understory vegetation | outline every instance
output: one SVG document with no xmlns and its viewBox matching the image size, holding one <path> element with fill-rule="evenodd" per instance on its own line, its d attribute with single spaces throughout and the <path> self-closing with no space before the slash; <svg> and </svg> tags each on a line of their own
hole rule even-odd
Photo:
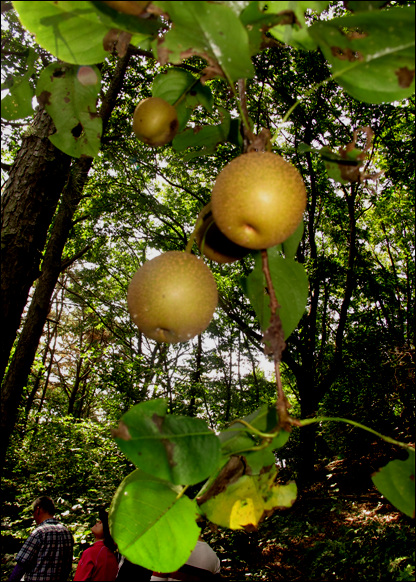
<svg viewBox="0 0 416 582">
<path fill-rule="evenodd" d="M 256 531 L 232 531 L 209 524 L 204 531 L 204 537 L 220 556 L 223 579 L 235 582 L 246 580 L 261 581 L 342 580 L 359 579 L 368 582 L 388 580 L 407 581 L 414 580 L 415 558 L 414 521 L 399 512 L 381 496 L 371 482 L 371 474 L 394 456 L 390 447 L 372 439 L 360 451 L 344 449 L 344 455 L 322 458 L 316 465 L 315 480 L 302 490 L 292 508 L 280 511 L 267 518 Z M 14 556 L 33 528 L 31 504 L 38 495 L 45 492 L 55 498 L 60 518 L 75 536 L 74 571 L 81 553 L 93 540 L 90 530 L 97 518 L 98 506 L 108 507 L 115 490 L 123 476 L 128 475 L 132 468 L 110 438 L 109 428 L 92 421 L 75 421 L 68 417 L 28 426 L 27 436 L 11 454 L 15 463 L 13 474 L 6 469 L 2 485 L 3 511 L 2 554 L 2 581 L 6 580 L 12 568 Z M 280 470 L 277 477 L 283 482 L 296 477 L 295 451 L 291 448 L 280 451 L 284 457 L 276 460 Z"/>
</svg>

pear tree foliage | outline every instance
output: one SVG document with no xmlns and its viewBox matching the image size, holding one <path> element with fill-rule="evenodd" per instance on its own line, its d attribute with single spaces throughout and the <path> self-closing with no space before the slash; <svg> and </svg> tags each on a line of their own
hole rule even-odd
<svg viewBox="0 0 416 582">
<path fill-rule="evenodd" d="M 12 2 L 21 22 L 40 46 L 57 58 L 42 71 L 35 88 L 29 81 L 33 73 L 36 54 L 28 49 L 24 73 L 3 83 L 2 117 L 12 121 L 32 114 L 33 96 L 48 110 L 57 130 L 49 137 L 55 146 L 72 157 L 96 157 L 100 153 L 102 126 L 97 107 L 101 92 L 100 64 L 112 53 L 122 57 L 130 50 L 158 61 L 164 70 L 153 78 L 152 95 L 175 107 L 177 118 L 170 146 L 182 160 L 214 154 L 221 143 L 231 143 L 242 153 L 253 151 L 272 151 L 280 130 L 273 136 L 265 129 L 255 136 L 245 103 L 245 85 L 255 75 L 252 59 L 272 42 L 302 51 L 320 51 L 327 60 L 332 80 L 356 100 L 371 104 L 403 100 L 414 94 L 415 6 L 384 7 L 385 2 L 347 2 L 347 15 L 334 17 L 329 1 L 255 2 L 158 1 L 108 3 L 96 1 L 40 2 Z M 111 530 L 121 552 L 132 561 L 155 571 L 173 571 L 185 563 L 198 539 L 197 519 L 203 517 L 225 528 L 250 530 L 278 508 L 290 508 L 297 496 L 296 483 L 277 484 L 274 452 L 288 441 L 292 427 L 337 420 L 374 433 L 370 428 L 343 418 L 316 418 L 300 420 L 291 417 L 280 380 L 279 366 L 287 337 L 295 330 L 305 310 L 308 294 L 308 280 L 303 266 L 296 261 L 296 251 L 304 230 L 301 223 L 288 239 L 271 248 L 252 251 L 254 268 L 241 284 L 261 326 L 266 353 L 273 355 L 276 373 L 276 401 L 237 421 L 216 435 L 203 420 L 169 414 L 166 400 L 153 400 L 137 404 L 123 416 L 113 436 L 121 450 L 136 468 L 117 488 L 110 511 Z M 408 459 L 392 461 L 373 476 L 374 485 L 397 509 L 414 518 L 414 448 L 375 432 L 379 438 L 408 451 Z M 372 138 L 371 128 L 363 128 L 368 140 L 364 148 L 358 149 L 355 139 L 339 153 L 300 144 L 297 154 L 309 153 L 321 158 L 331 178 L 343 184 L 371 179 L 364 168 Z M 207 124 L 195 130 L 187 124 L 196 107 L 211 113 L 213 107 L 212 80 L 223 85 L 236 102 L 232 112 L 223 110 L 220 124 Z M 188 487 L 201 485 L 193 499 L 184 494 Z M 196 227 L 186 250 L 191 252 L 199 224 L 196 216 Z M 196 57 L 201 66 L 198 70 L 185 64 Z M 282 122 L 288 121 L 298 102 L 291 107 Z M 126 12 L 122 5 L 137 5 Z"/>
</svg>

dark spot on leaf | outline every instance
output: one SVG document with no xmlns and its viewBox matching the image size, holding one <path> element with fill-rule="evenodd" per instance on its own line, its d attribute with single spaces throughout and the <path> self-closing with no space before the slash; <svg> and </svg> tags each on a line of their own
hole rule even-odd
<svg viewBox="0 0 416 582">
<path fill-rule="evenodd" d="M 410 480 L 413 481 L 415 480 L 415 477 L 413 473 L 411 476 L 410 474 Z"/>
<path fill-rule="evenodd" d="M 68 103 L 72 100 L 68 97 L 64 97 L 64 102 L 66 103 Z"/>
<path fill-rule="evenodd" d="M 43 91 L 37 98 L 39 104 L 44 106 L 47 105 L 51 105 L 49 98 L 50 98 L 51 94 L 52 96 L 51 92 L 45 91 Z"/>
<path fill-rule="evenodd" d="M 111 434 L 113 438 L 119 438 L 127 441 L 131 440 L 131 436 L 128 430 L 128 427 L 121 421 L 120 420 L 118 429 L 111 429 Z"/>
<path fill-rule="evenodd" d="M 351 62 L 357 61 L 363 61 L 364 59 L 363 55 L 358 51 L 353 51 L 349 48 L 345 48 L 333 46 L 332 45 L 331 50 L 332 55 L 340 60 L 347 60 Z"/>
<path fill-rule="evenodd" d="M 347 38 L 351 40 L 356 39 L 366 38 L 368 35 L 367 33 L 363 32 L 354 31 L 347 34 Z"/>
<path fill-rule="evenodd" d="M 65 76 L 65 74 L 66 74 L 64 69 L 57 69 L 53 72 L 52 77 L 56 78 L 60 78 Z"/>
<path fill-rule="evenodd" d="M 411 84 L 413 81 L 415 74 L 415 69 L 411 70 L 406 67 L 403 67 L 395 71 L 396 76 L 397 74 L 399 86 L 402 88 L 408 88 Z"/>
<path fill-rule="evenodd" d="M 197 500 L 199 506 L 226 490 L 228 486 L 237 481 L 245 473 L 245 464 L 242 456 L 231 456 L 228 461 L 223 467 L 209 488 Z"/>
<path fill-rule="evenodd" d="M 190 93 L 191 96 L 196 96 L 197 94 L 198 93 L 194 90 L 191 90 Z"/>
<path fill-rule="evenodd" d="M 279 19 L 279 25 L 287 25 L 296 24 L 301 27 L 301 24 L 296 17 L 295 13 L 291 10 L 285 10 L 278 13 Z"/>
<path fill-rule="evenodd" d="M 160 432 L 162 432 L 162 426 L 164 418 L 165 417 L 160 416 L 155 413 L 152 416 L 152 420 L 157 427 Z"/>
<path fill-rule="evenodd" d="M 165 438 L 162 438 L 161 441 L 165 449 L 168 462 L 170 467 L 174 467 L 177 463 L 175 462 L 174 457 L 175 443 Z M 159 416 L 156 413 L 152 415 L 152 420 L 157 427 L 159 432 L 163 434 L 163 427 L 164 417 Z"/>
<path fill-rule="evenodd" d="M 83 129 L 83 127 L 81 123 L 77 123 L 79 124 L 73 128 L 72 128 L 71 132 L 74 137 L 75 138 L 79 138 L 82 133 Z"/>
<path fill-rule="evenodd" d="M 169 465 L 173 468 L 177 463 L 174 459 L 174 457 L 175 443 L 166 439 L 161 439 L 161 441 L 166 451 L 166 453 Z"/>
</svg>

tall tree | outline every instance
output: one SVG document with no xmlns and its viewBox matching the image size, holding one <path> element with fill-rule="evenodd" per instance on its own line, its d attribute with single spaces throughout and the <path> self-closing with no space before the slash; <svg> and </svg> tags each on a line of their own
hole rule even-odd
<svg viewBox="0 0 416 582">
<path fill-rule="evenodd" d="M 21 147 L 10 170 L 9 178 L 4 187 L 2 198 L 1 223 L 2 233 L 2 273 L 1 284 L 2 304 L 1 325 L 3 330 L 1 342 L 0 367 L 0 375 L 3 377 L 32 284 L 39 276 L 42 253 L 47 237 L 49 227 L 64 186 L 68 178 L 71 158 L 58 149 L 50 142 L 49 137 L 54 131 L 53 121 L 44 108 L 40 107 L 26 136 L 23 138 Z"/>
<path fill-rule="evenodd" d="M 1 460 L 4 461 L 10 437 L 15 423 L 23 389 L 30 370 L 50 307 L 51 298 L 60 273 L 69 263 L 62 264 L 62 254 L 73 224 L 73 217 L 80 200 L 93 160 L 92 158 L 81 158 L 74 163 L 66 183 L 60 182 L 61 190 L 53 189 L 58 199 L 62 193 L 62 199 L 52 229 L 43 260 L 41 272 L 18 343 L 6 375 L 2 383 Z M 104 97 L 100 110 L 104 128 L 106 127 L 119 94 L 130 57 L 129 52 L 118 64 L 110 80 L 109 88 Z M 48 221 L 38 225 L 38 231 L 43 233 L 45 243 L 47 231 L 53 213 L 49 214 Z M 40 181 L 50 183 L 51 174 L 41 173 Z M 20 206 L 23 217 L 28 209 L 24 206 Z M 19 229 L 22 239 L 24 231 L 20 222 Z M 41 206 L 38 201 L 38 209 L 43 218 Z M 33 213 L 31 211 L 28 216 L 32 222 Z M 6 286 L 9 291 L 12 287 Z M 58 168 L 55 164 L 54 171 Z"/>
</svg>

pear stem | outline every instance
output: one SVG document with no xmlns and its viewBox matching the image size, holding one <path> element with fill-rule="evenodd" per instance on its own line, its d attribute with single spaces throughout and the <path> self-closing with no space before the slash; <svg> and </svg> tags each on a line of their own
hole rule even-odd
<svg viewBox="0 0 416 582">
<path fill-rule="evenodd" d="M 244 151 L 247 151 L 248 147 L 248 144 L 254 142 L 255 136 L 250 126 L 247 104 L 246 91 L 246 80 L 242 78 L 238 80 L 238 88 L 239 98 L 237 102 L 244 125 L 244 129 L 245 141 L 248 142 L 244 144 Z"/>
</svg>

